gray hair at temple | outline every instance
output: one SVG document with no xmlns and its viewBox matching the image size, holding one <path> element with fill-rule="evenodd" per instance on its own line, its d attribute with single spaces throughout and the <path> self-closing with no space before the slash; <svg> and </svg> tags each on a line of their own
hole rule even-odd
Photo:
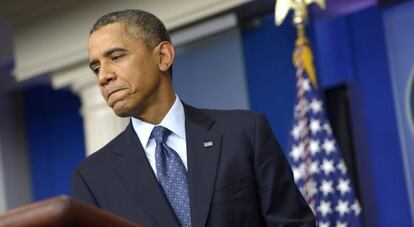
<svg viewBox="0 0 414 227">
<path fill-rule="evenodd" d="M 121 23 L 125 24 L 126 31 L 135 38 L 139 38 L 143 39 L 144 43 L 148 49 L 152 49 L 160 43 L 160 42 L 165 41 L 171 42 L 171 39 L 164 25 L 157 17 L 150 13 L 142 10 L 134 9 L 128 9 L 122 11 L 112 12 L 105 15 L 99 18 L 94 24 L 89 34 L 91 35 L 94 32 L 107 25 L 115 23 Z"/>
</svg>

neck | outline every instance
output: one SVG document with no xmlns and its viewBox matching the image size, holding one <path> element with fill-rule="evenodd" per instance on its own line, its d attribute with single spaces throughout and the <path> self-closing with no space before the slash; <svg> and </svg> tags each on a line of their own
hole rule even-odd
<svg viewBox="0 0 414 227">
<path fill-rule="evenodd" d="M 147 108 L 145 112 L 138 114 L 138 116 L 133 116 L 148 123 L 156 125 L 160 123 L 164 118 L 174 103 L 176 98 L 175 93 L 172 89 L 171 91 L 167 93 L 160 96 L 158 100 L 159 100 L 158 104 Z"/>
</svg>

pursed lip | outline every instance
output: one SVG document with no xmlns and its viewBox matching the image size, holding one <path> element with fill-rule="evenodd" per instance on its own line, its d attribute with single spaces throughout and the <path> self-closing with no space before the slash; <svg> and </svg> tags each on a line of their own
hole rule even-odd
<svg viewBox="0 0 414 227">
<path fill-rule="evenodd" d="M 119 91 L 123 90 L 123 88 L 118 88 L 110 90 L 107 94 L 107 98 L 109 99 L 111 95 Z"/>
</svg>

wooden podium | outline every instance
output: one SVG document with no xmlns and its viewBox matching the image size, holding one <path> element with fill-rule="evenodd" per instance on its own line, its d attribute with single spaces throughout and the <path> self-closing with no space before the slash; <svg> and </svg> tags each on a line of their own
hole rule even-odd
<svg viewBox="0 0 414 227">
<path fill-rule="evenodd" d="M 141 226 L 124 219 L 123 219 L 98 208 L 92 206 L 74 199 L 71 199 L 65 196 L 59 196 L 11 210 L 4 213 L 0 214 L 0 227 L 6 226 L 15 227 L 39 227 L 43 226 L 52 227 L 77 227 L 96 226 L 103 227 L 110 226 L 119 227 L 137 227 Z"/>
</svg>

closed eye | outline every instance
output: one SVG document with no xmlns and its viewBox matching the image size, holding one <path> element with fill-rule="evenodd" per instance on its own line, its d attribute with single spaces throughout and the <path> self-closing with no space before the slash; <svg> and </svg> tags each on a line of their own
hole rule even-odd
<svg viewBox="0 0 414 227">
<path fill-rule="evenodd" d="M 118 60 L 124 56 L 123 54 L 119 54 L 111 56 L 111 60 L 113 61 Z"/>
<path fill-rule="evenodd" d="M 100 67 L 98 66 L 96 66 L 92 68 L 92 72 L 93 71 L 95 75 L 98 75 L 100 70 Z"/>
</svg>

